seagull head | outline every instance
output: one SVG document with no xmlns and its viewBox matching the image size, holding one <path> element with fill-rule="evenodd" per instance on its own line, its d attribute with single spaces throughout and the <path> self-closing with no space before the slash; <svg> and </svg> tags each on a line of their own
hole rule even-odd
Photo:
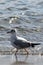
<svg viewBox="0 0 43 65">
<path fill-rule="evenodd" d="M 11 29 L 13 30 L 11 30 L 6 33 L 15 33 L 15 30 Z"/>
<path fill-rule="evenodd" d="M 11 30 L 6 33 L 15 34 L 16 34 L 16 30 L 15 29 L 11 29 Z"/>
<path fill-rule="evenodd" d="M 10 33 L 11 41 L 12 42 L 17 38 L 16 29 L 12 29 L 6 33 Z"/>
<path fill-rule="evenodd" d="M 12 43 L 13 43 L 17 37 L 16 32 L 16 30 L 14 29 L 9 30 L 7 33 L 9 33 L 10 37 L 11 44 Z"/>
</svg>

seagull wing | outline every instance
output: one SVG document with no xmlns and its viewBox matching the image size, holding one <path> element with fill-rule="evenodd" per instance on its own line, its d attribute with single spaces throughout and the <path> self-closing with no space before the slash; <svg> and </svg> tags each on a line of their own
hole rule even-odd
<svg viewBox="0 0 43 65">
<path fill-rule="evenodd" d="M 16 37 L 18 38 L 14 41 L 13 46 L 15 46 L 17 48 L 24 48 L 33 47 L 33 49 L 36 45 L 40 45 L 40 43 L 34 43 L 30 42 L 23 38 L 19 37 Z"/>
<path fill-rule="evenodd" d="M 30 43 L 28 43 L 28 42 L 23 40 L 17 39 L 16 41 L 15 39 L 14 45 L 16 45 L 16 47 L 21 48 L 25 48 L 30 47 Z"/>
</svg>

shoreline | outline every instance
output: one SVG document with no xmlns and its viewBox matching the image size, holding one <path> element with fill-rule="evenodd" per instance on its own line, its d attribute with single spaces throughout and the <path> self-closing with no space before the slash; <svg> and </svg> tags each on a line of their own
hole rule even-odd
<svg viewBox="0 0 43 65">
<path fill-rule="evenodd" d="M 0 51 L 0 55 L 10 55 L 15 54 L 15 51 Z M 34 52 L 30 53 L 27 55 L 39 55 L 43 56 L 43 53 L 32 53 Z M 17 52 L 17 55 L 26 55 L 28 54 L 26 52 Z"/>
</svg>

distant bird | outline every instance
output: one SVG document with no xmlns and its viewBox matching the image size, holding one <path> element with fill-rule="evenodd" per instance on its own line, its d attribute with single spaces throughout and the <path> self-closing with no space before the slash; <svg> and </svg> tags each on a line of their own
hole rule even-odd
<svg viewBox="0 0 43 65">
<path fill-rule="evenodd" d="M 21 37 L 17 36 L 16 31 L 17 30 L 13 30 L 13 29 L 9 31 L 6 33 L 11 33 L 11 39 L 10 37 L 12 46 L 16 48 L 17 50 L 15 54 L 16 55 L 18 51 L 18 49 L 24 49 L 27 53 L 28 55 L 28 52 L 26 48 L 30 47 L 34 47 L 33 48 L 37 45 L 40 45 L 40 43 L 34 43 L 30 42 L 25 39 Z"/>
</svg>

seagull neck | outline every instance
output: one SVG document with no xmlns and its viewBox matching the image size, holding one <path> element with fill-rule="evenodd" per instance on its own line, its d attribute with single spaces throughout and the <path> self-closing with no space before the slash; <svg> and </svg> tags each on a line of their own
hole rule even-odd
<svg viewBox="0 0 43 65">
<path fill-rule="evenodd" d="M 17 39 L 17 35 L 13 33 L 12 35 L 11 33 L 11 41 L 13 41 L 13 42 Z"/>
</svg>

